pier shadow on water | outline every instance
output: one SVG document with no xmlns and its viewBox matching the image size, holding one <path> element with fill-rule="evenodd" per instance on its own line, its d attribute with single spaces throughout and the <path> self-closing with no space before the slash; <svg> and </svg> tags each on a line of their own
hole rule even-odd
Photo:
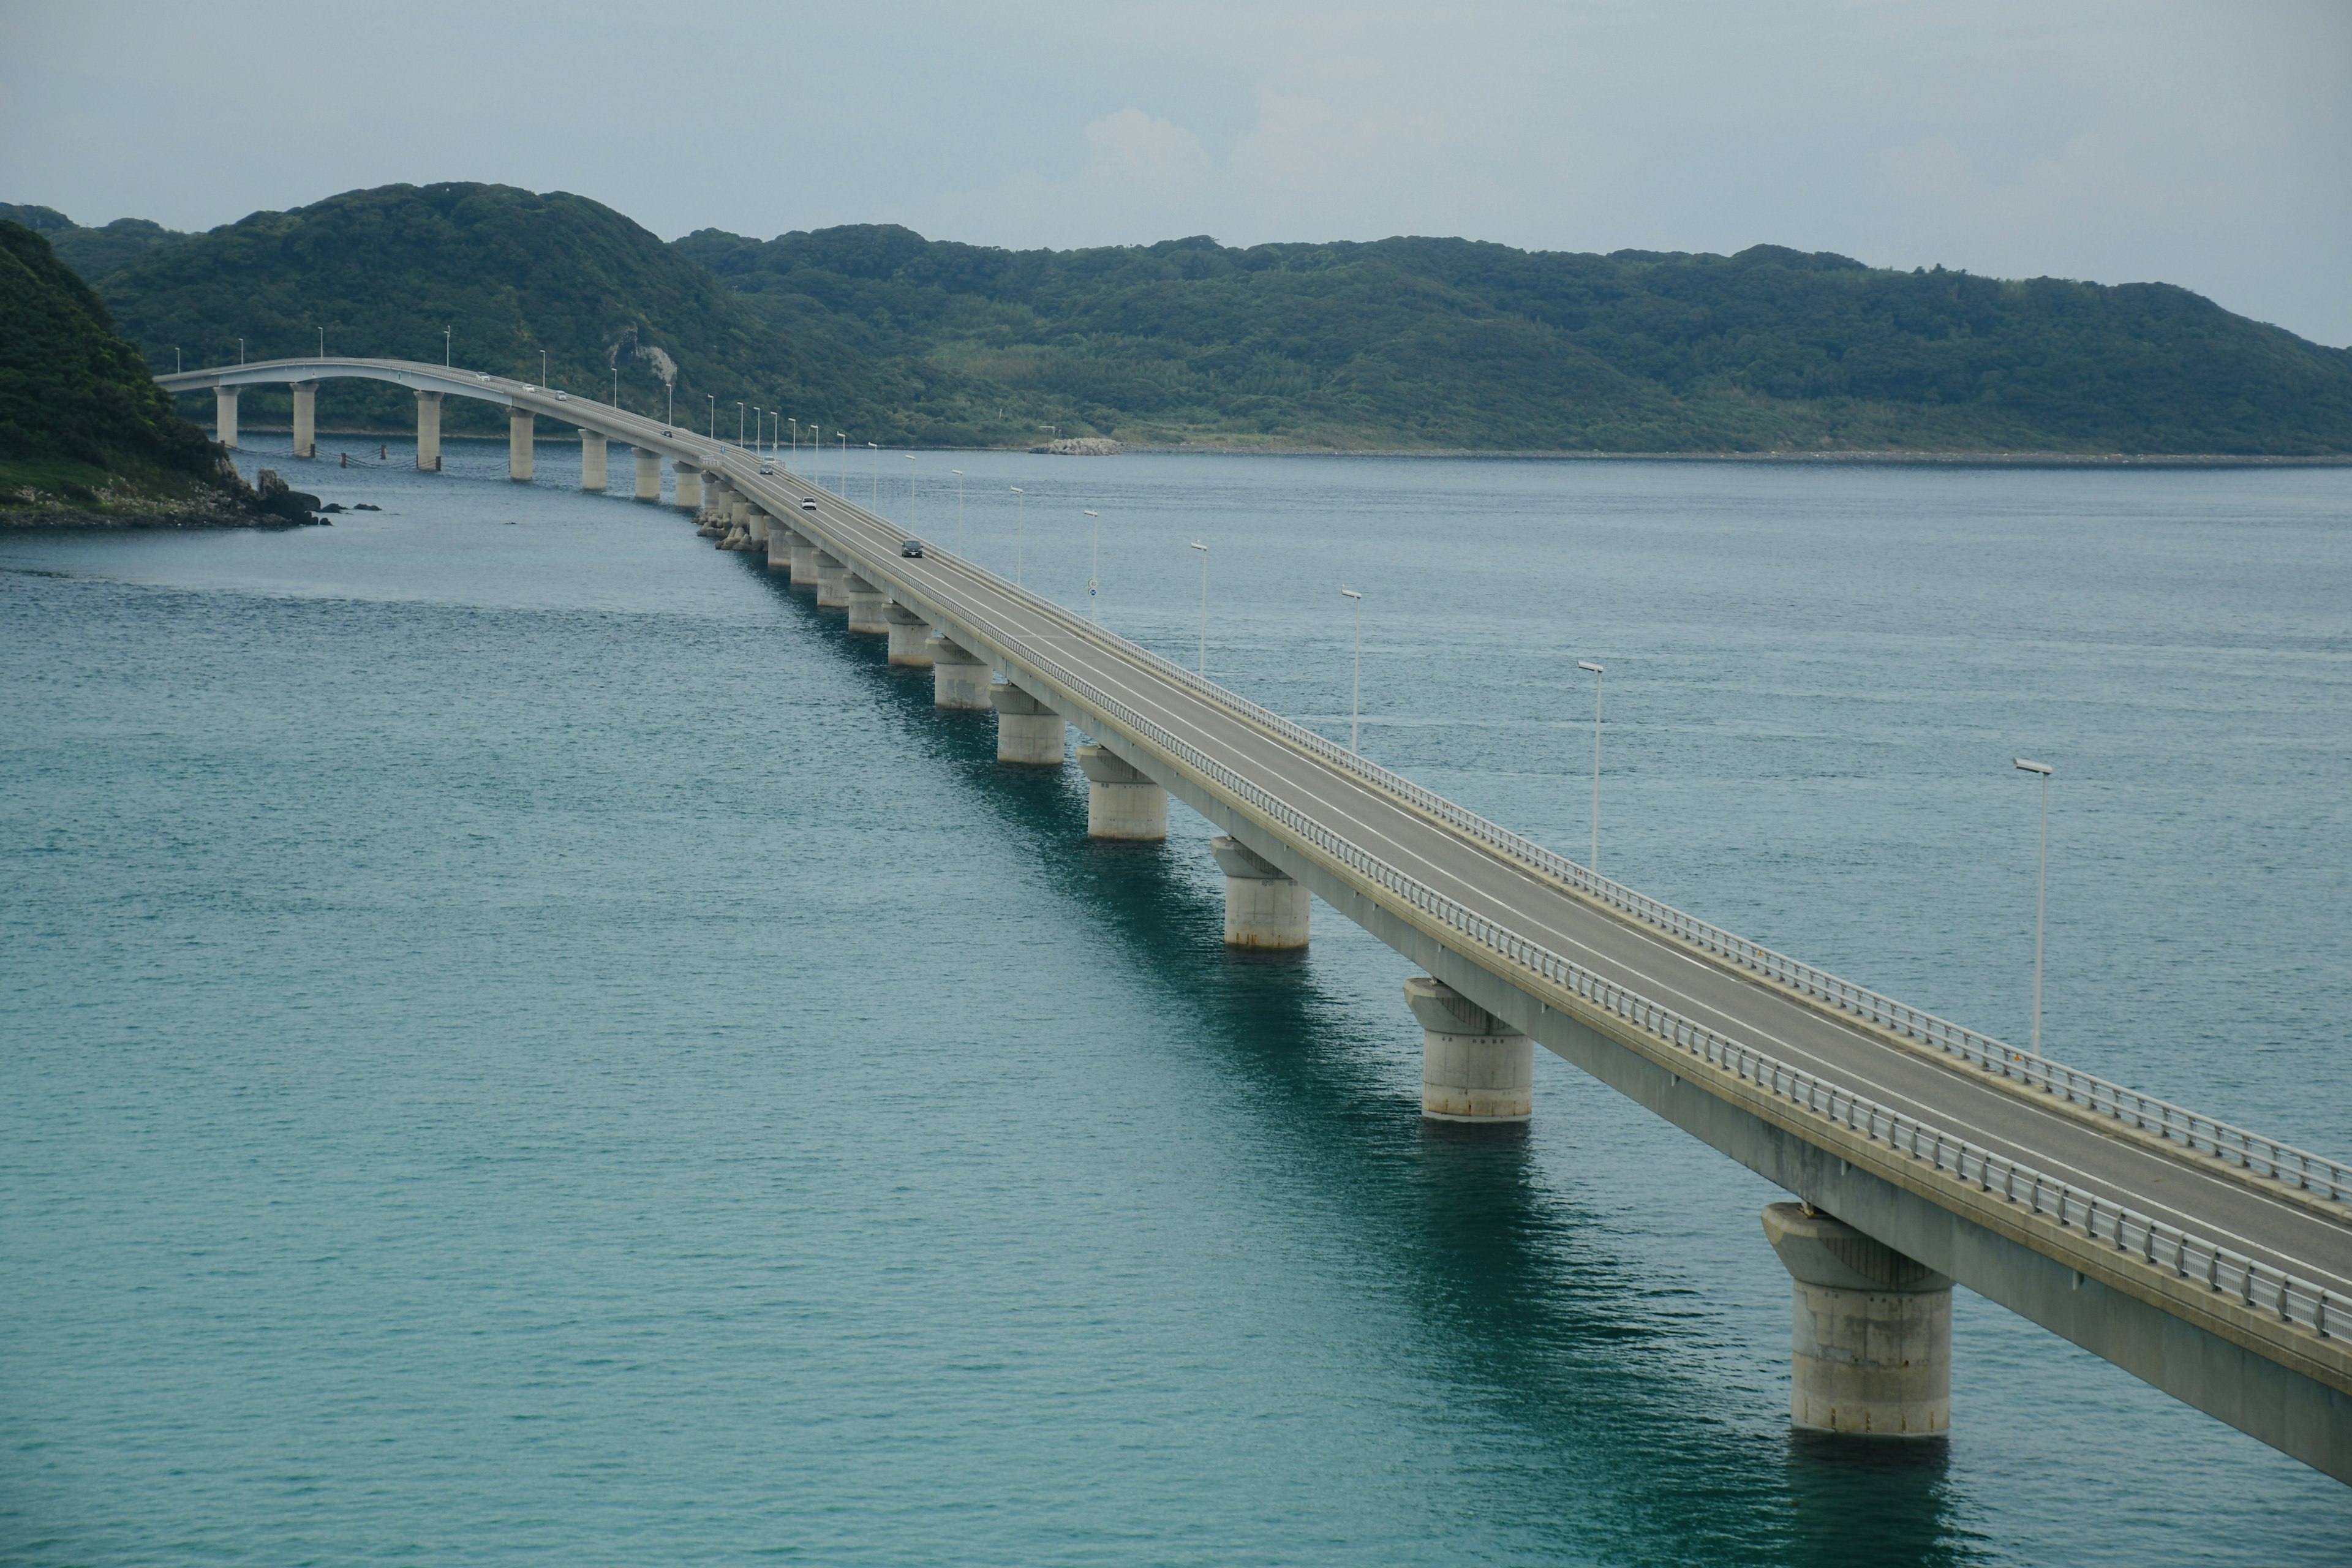
<svg viewBox="0 0 2352 1568">
<path fill-rule="evenodd" d="M 998 764 L 991 715 L 936 710 L 928 672 L 890 669 L 878 645 L 772 574 L 777 592 L 820 628 L 849 679 L 950 770 L 970 805 L 1014 840 L 1057 892 L 1077 904 L 1187 1036 L 1248 1118 L 1233 1137 L 1264 1152 L 1312 1194 L 1370 1293 L 1412 1326 L 1393 1357 L 1423 1391 L 1411 1417 L 1436 1426 L 1436 1489 L 1536 1557 L 1619 1562 L 1901 1566 L 1966 1562 L 1976 1554 L 1956 1518 L 1943 1442 L 1896 1446 L 1815 1438 L 1727 1404 L 1723 1368 L 1752 1354 L 1674 1269 L 1631 1252 L 1625 1232 L 1546 1174 L 1540 1148 L 1563 1131 L 1426 1121 L 1418 1114 L 1418 1034 L 1398 996 L 1393 1027 L 1371 1037 L 1355 994 L 1335 994 L 1313 954 L 1234 953 L 1223 945 L 1219 882 L 1187 862 L 1206 847 L 1193 838 L 1148 845 L 1095 843 L 1085 837 L 1085 784 L 1075 771 Z M 1786 1317 L 1763 1337 L 1785 1363 Z M 1486 1413 L 1477 1421 L 1444 1415 L 1467 1405 Z"/>
</svg>

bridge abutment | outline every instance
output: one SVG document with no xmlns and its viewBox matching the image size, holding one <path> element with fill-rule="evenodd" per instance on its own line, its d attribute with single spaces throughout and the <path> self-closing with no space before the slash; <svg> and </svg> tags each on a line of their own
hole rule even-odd
<svg viewBox="0 0 2352 1568">
<path fill-rule="evenodd" d="M 1076 753 L 1078 764 L 1089 781 L 1087 832 L 1092 838 L 1150 842 L 1165 840 L 1168 831 L 1168 796 L 1164 788 L 1115 753 L 1097 744 L 1080 745 Z"/>
<path fill-rule="evenodd" d="M 635 499 L 639 501 L 658 502 L 661 489 L 660 457 L 657 452 L 641 447 L 635 448 Z"/>
<path fill-rule="evenodd" d="M 1311 900 L 1305 887 L 1229 836 L 1219 835 L 1211 839 L 1211 854 L 1225 875 L 1224 942 L 1229 946 L 1274 950 L 1297 950 L 1308 946 Z"/>
<path fill-rule="evenodd" d="M 530 482 L 533 478 L 535 447 L 535 416 L 530 411 L 516 407 L 509 407 L 509 478 L 516 482 Z"/>
<path fill-rule="evenodd" d="M 608 489 L 608 439 L 602 434 L 583 429 L 581 433 L 583 452 L 582 471 L 582 488 L 584 491 L 602 492 Z"/>
<path fill-rule="evenodd" d="M 878 636 L 887 634 L 889 625 L 885 617 L 886 594 L 878 586 L 855 573 L 845 573 L 844 582 L 847 616 L 847 629 L 852 633 Z"/>
<path fill-rule="evenodd" d="M 1434 1120 L 1482 1123 L 1523 1122 L 1530 1119 L 1532 1105 L 1532 1041 L 1523 1034 L 1443 982 L 1417 976 L 1404 984 L 1406 1003 L 1423 1030 L 1423 1115 Z"/>
<path fill-rule="evenodd" d="M 293 456 L 304 458 L 313 458 L 316 455 L 316 414 L 315 410 L 317 384 L 314 380 L 291 384 L 293 399 L 292 437 Z"/>
<path fill-rule="evenodd" d="M 419 471 L 440 472 L 442 468 L 441 443 L 441 421 L 443 393 L 420 388 L 416 393 L 416 465 Z"/>
<path fill-rule="evenodd" d="M 992 707 L 992 672 L 989 664 L 949 637 L 933 635 L 927 639 L 925 646 L 934 678 L 934 698 L 937 708 L 955 710 L 985 710 Z"/>
<path fill-rule="evenodd" d="M 912 668 L 931 668 L 933 660 L 928 648 L 929 626 L 923 617 L 903 605 L 892 603 L 886 605 L 884 614 L 888 628 L 887 661 L 891 666 Z"/>
<path fill-rule="evenodd" d="M 700 469 L 691 462 L 681 458 L 674 462 L 675 479 L 674 504 L 680 509 L 699 512 L 703 504 L 703 488 Z"/>
<path fill-rule="evenodd" d="M 226 448 L 235 450 L 239 447 L 238 426 L 238 387 L 215 387 L 215 440 Z"/>
<path fill-rule="evenodd" d="M 1801 1428 L 1842 1434 L 1907 1438 L 1942 1438 L 1949 1427 L 1952 1280 L 1853 1228 L 1799 1203 L 1775 1203 L 1763 1209 L 1765 1235 L 1793 1279 L 1790 1421 Z"/>
<path fill-rule="evenodd" d="M 998 739 L 997 758 L 1000 763 L 1033 766 L 1060 766 L 1065 760 L 1065 721 L 1062 715 L 1017 685 L 1009 683 L 993 687 L 991 698 L 997 715 Z"/>
</svg>

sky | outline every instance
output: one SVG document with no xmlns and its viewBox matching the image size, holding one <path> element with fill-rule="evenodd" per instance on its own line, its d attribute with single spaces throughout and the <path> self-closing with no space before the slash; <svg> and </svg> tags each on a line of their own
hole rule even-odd
<svg viewBox="0 0 2352 1568">
<path fill-rule="evenodd" d="M 899 222 L 930 237 L 1020 247 L 1135 243 L 1207 233 L 1228 244 L 1454 234 L 1533 248 L 1733 251 L 1765 241 L 1903 268 L 1938 264 L 1996 276 L 2173 282 L 2327 344 L 2352 342 L 2352 0 L 1598 0 L 1415 6 L 1189 0 L 1074 5 L 620 3 L 133 4 L 112 0 L 0 0 L 0 200 L 49 205 L 89 225 L 128 216 L 197 229 L 374 184 L 471 179 L 593 196 L 668 238 L 708 226 L 756 236 L 853 222 Z"/>
</svg>

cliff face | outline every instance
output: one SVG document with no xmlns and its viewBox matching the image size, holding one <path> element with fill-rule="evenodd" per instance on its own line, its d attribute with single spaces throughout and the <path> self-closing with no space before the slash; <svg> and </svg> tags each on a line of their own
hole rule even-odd
<svg viewBox="0 0 2352 1568">
<path fill-rule="evenodd" d="M 259 520 L 253 496 L 204 431 L 177 415 L 171 398 L 155 385 L 138 350 L 117 333 L 105 306 L 83 281 L 58 260 L 42 237 L 20 224 L 0 219 L 0 508 L 12 524 L 84 521 L 228 526 Z"/>
</svg>

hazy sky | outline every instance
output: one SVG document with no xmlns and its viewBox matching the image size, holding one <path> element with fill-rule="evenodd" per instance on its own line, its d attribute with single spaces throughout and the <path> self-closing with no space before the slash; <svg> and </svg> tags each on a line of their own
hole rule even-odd
<svg viewBox="0 0 2352 1568">
<path fill-rule="evenodd" d="M 370 184 L 469 178 L 591 195 L 669 237 L 707 225 L 760 236 L 848 221 L 898 221 L 930 236 L 1020 247 L 1144 241 L 1205 232 L 1229 243 L 1445 233 L 1544 248 L 1734 250 L 1762 240 L 1903 267 L 1937 263 L 1995 275 L 2173 281 L 2332 345 L 2352 344 L 2352 0 L 1595 0 L 1419 7 L 1189 0 L 1077 5 L 382 3 L 166 5 L 0 0 L 0 199 L 48 204 L 88 224 L 131 215 L 196 228 Z"/>
</svg>

